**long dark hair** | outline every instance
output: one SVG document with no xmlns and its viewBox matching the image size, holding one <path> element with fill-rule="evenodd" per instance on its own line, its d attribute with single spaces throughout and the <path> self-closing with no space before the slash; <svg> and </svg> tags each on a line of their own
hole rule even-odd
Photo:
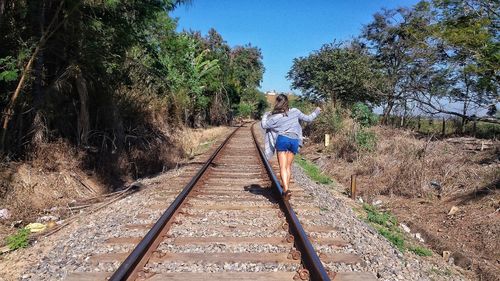
<svg viewBox="0 0 500 281">
<path fill-rule="evenodd" d="M 286 115 L 289 109 L 288 98 L 285 94 L 279 94 L 276 98 L 275 104 L 273 109 L 272 114 L 277 114 L 281 113 Z"/>
</svg>

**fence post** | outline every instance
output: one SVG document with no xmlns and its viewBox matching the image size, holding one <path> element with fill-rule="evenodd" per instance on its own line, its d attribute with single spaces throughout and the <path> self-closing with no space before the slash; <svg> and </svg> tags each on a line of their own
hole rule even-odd
<svg viewBox="0 0 500 281">
<path fill-rule="evenodd" d="M 417 132 L 419 132 L 421 127 L 421 116 L 419 115 L 418 117 Z"/>
<path fill-rule="evenodd" d="M 446 121 L 444 117 L 443 116 L 442 123 L 442 135 L 445 136 L 446 128 Z"/>
<path fill-rule="evenodd" d="M 325 134 L 324 145 L 326 147 L 328 147 L 330 143 L 330 134 Z"/>
<path fill-rule="evenodd" d="M 351 175 L 351 199 L 355 200 L 356 198 L 356 175 Z"/>
<path fill-rule="evenodd" d="M 475 119 L 473 122 L 473 136 L 476 137 L 477 127 L 477 122 Z"/>
</svg>

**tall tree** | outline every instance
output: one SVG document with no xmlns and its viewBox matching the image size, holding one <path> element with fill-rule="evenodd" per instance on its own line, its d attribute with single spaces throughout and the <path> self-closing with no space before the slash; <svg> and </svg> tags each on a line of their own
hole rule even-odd
<svg viewBox="0 0 500 281">
<path fill-rule="evenodd" d="M 500 6 L 498 2 L 467 0 L 468 1 L 441 0 L 430 2 L 422 2 L 413 9 L 417 10 L 426 7 L 430 10 L 433 17 L 431 23 L 427 29 L 427 37 L 419 42 L 428 43 L 416 50 L 428 49 L 438 56 L 427 55 L 425 69 L 418 72 L 427 76 L 428 83 L 414 83 L 414 88 L 420 88 L 412 98 L 416 101 L 422 110 L 432 113 L 444 113 L 454 115 L 462 118 L 462 131 L 468 119 L 477 119 L 471 111 L 476 108 L 485 110 L 494 103 L 499 101 L 498 94 L 500 75 L 499 71 L 500 67 L 500 40 L 498 13 Z M 461 111 L 452 109 L 448 104 L 458 104 L 462 107 Z M 486 118 L 485 121 L 496 122 L 493 118 Z M 435 73 L 429 73 L 429 69 L 433 69 Z"/>
<path fill-rule="evenodd" d="M 353 42 L 347 46 L 336 43 L 326 44 L 319 50 L 314 52 L 307 57 L 303 57 L 295 59 L 291 68 L 286 77 L 292 81 L 292 88 L 300 90 L 305 93 L 308 98 L 314 100 L 330 100 L 335 104 L 340 101 L 346 104 L 352 104 L 358 101 L 368 102 L 376 104 L 380 101 L 379 97 L 382 92 L 383 83 L 381 73 L 375 70 L 374 60 L 367 52 L 365 48 L 358 42 Z"/>
</svg>

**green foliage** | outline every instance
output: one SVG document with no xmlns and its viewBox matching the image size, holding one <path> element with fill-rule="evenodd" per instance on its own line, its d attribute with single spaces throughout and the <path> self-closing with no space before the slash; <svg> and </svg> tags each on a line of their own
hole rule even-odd
<svg viewBox="0 0 500 281">
<path fill-rule="evenodd" d="M 376 228 L 378 232 L 394 245 L 398 249 L 403 252 L 407 249 L 412 252 L 420 256 L 432 256 L 432 251 L 424 247 L 416 245 L 407 245 L 403 234 L 399 228 L 397 218 L 389 212 L 381 212 L 371 205 L 367 203 L 363 204 L 363 208 L 366 212 L 366 216 L 365 220 Z"/>
<path fill-rule="evenodd" d="M 290 101 L 290 108 L 297 108 L 302 112 L 312 112 L 316 107 L 316 105 L 308 100 L 303 98 L 297 98 L 299 99 L 294 99 Z M 324 114 L 324 113 L 325 112 L 321 113 Z"/>
<path fill-rule="evenodd" d="M 379 233 L 387 239 L 396 247 L 401 251 L 404 251 L 405 247 L 405 242 L 404 237 L 398 227 L 397 218 L 388 212 L 379 212 L 374 206 L 364 203 L 363 208 L 367 213 L 366 221 L 370 223 L 377 229 Z"/>
<path fill-rule="evenodd" d="M 430 135 L 434 134 L 437 135 L 442 135 L 442 119 L 429 117 L 424 117 L 420 118 L 420 129 L 418 125 L 419 121 L 417 117 L 408 117 L 405 122 L 406 126 L 420 133 Z M 487 139 L 494 139 L 500 137 L 500 124 L 496 124 L 477 121 L 475 131 L 474 128 L 474 121 L 466 122 L 466 123 L 463 131 L 467 134 L 472 135 L 478 138 Z M 445 119 L 445 135 L 447 136 L 459 134 L 462 130 L 461 126 L 462 120 L 457 118 Z M 397 120 L 393 121 L 397 123 L 401 121 Z"/>
<path fill-rule="evenodd" d="M 367 212 L 367 220 L 374 223 L 378 224 L 387 228 L 391 228 L 397 225 L 397 221 L 396 217 L 391 214 L 387 212 L 380 212 L 373 206 L 368 204 L 364 204 L 363 207 Z"/>
<path fill-rule="evenodd" d="M 302 91 L 308 99 L 315 101 L 339 101 L 348 106 L 358 102 L 382 105 L 384 112 L 383 123 L 387 123 L 389 117 L 394 109 L 405 110 L 416 107 L 425 112 L 434 113 L 439 112 L 470 119 L 473 107 L 485 109 L 490 105 L 497 102 L 500 87 L 497 70 L 500 69 L 500 44 L 498 34 L 498 13 L 500 2 L 496 1 L 464 0 L 430 0 L 420 2 L 411 8 L 385 9 L 373 15 L 373 20 L 364 27 L 360 37 L 342 44 L 332 43 L 326 44 L 306 57 L 295 58 L 287 76 L 292 82 L 292 87 Z M 461 110 L 441 106 L 446 99 L 461 105 Z M 363 126 L 369 125 L 368 118 L 360 121 Z"/>
<path fill-rule="evenodd" d="M 18 70 L 16 65 L 17 61 L 11 56 L 7 56 L 3 58 L 0 58 L 0 82 L 4 81 L 5 82 L 9 82 L 16 81 L 18 78 Z"/>
<path fill-rule="evenodd" d="M 43 123 L 39 127 L 45 129 L 46 139 L 61 138 L 77 145 L 83 144 L 101 149 L 100 155 L 117 150 L 143 150 L 155 141 L 165 142 L 169 134 L 164 134 L 169 128 L 184 125 L 193 127 L 228 124 L 241 101 L 252 106 L 255 114 L 260 114 L 267 105 L 264 96 L 258 91 L 264 70 L 261 49 L 251 45 L 230 47 L 216 30 L 211 29 L 205 37 L 198 32 L 176 32 L 177 20 L 170 17 L 168 12 L 186 1 L 175 0 L 141 1 L 108 0 L 102 1 L 70 1 L 61 6 L 52 1 L 34 1 L 20 0 L 14 5 L 7 4 L 2 12 L 0 34 L 0 88 L 4 89 L 0 102 L 0 107 L 4 108 L 16 86 L 21 66 L 26 65 L 34 50 L 40 50 L 34 58 L 33 63 L 14 108 L 15 112 L 10 119 L 5 148 L 11 152 L 21 154 L 25 151 L 18 143 L 28 143 L 19 139 L 34 134 L 31 125 L 36 114 L 43 113 Z M 41 41 L 44 31 L 51 35 Z M 81 134 L 85 132 L 92 132 L 85 136 Z M 26 110 L 27 114 L 17 115 Z"/>
<path fill-rule="evenodd" d="M 442 269 L 432 267 L 434 268 L 431 268 L 430 272 L 436 274 L 440 276 L 451 276 L 452 274 L 451 270 L 448 268 Z"/>
<path fill-rule="evenodd" d="M 323 45 L 320 50 L 314 52 L 308 56 L 294 59 L 292 67 L 288 73 L 287 78 L 292 81 L 292 88 L 301 90 L 310 99 L 332 101 L 335 105 L 339 100 L 345 104 L 351 104 L 357 101 L 377 103 L 379 99 L 378 95 L 379 89 L 383 84 L 377 71 L 373 71 L 373 59 L 366 49 L 356 42 L 352 42 L 351 45 L 345 46 L 335 43 Z"/>
<path fill-rule="evenodd" d="M 245 118 L 249 118 L 252 114 L 254 111 L 254 106 L 251 104 L 245 102 L 241 102 L 238 106 L 237 115 Z"/>
<path fill-rule="evenodd" d="M 357 131 L 355 135 L 355 138 L 356 144 L 361 150 L 368 151 L 373 151 L 375 148 L 377 143 L 377 139 L 375 133 L 361 129 L 361 130 Z"/>
<path fill-rule="evenodd" d="M 432 251 L 427 248 L 420 246 L 411 246 L 407 248 L 409 249 L 408 250 L 414 253 L 419 256 L 432 256 Z"/>
<path fill-rule="evenodd" d="M 314 181 L 323 184 L 330 184 L 334 182 L 328 177 L 329 176 L 324 175 L 318 167 L 311 162 L 307 160 L 299 155 L 296 158 L 296 162 L 305 172 L 308 176 L 310 178 Z"/>
<path fill-rule="evenodd" d="M 324 134 L 329 134 L 341 132 L 344 128 L 344 110 L 340 107 L 335 107 L 331 104 L 327 104 L 323 109 L 321 113 L 318 118 L 314 121 L 313 125 L 315 128 L 315 133 L 317 137 L 322 138 Z"/>
<path fill-rule="evenodd" d="M 383 236 L 397 248 L 401 251 L 405 251 L 405 242 L 403 234 L 400 232 L 376 225 L 375 226 L 375 227 L 382 236 Z"/>
<path fill-rule="evenodd" d="M 351 118 L 352 118 L 356 121 L 363 127 L 370 127 L 378 123 L 378 116 L 372 112 L 370 108 L 365 104 L 363 103 L 358 102 L 353 105 L 353 106 L 351 110 Z"/>
<path fill-rule="evenodd" d="M 253 113 L 256 118 L 260 118 L 264 113 L 269 106 L 270 106 L 265 95 L 264 94 L 259 92 L 255 98 L 256 102 L 254 113 Z"/>
<path fill-rule="evenodd" d="M 16 250 L 20 248 L 24 248 L 28 247 L 29 243 L 29 238 L 30 230 L 26 228 L 22 228 L 17 231 L 17 233 L 7 237 L 6 240 L 7 246 L 12 250 Z"/>
</svg>

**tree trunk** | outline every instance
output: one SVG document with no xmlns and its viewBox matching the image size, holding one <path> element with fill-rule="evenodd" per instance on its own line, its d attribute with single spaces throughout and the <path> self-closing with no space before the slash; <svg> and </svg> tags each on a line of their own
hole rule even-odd
<svg viewBox="0 0 500 281">
<path fill-rule="evenodd" d="M 391 113 L 394 106 L 394 101 L 391 99 L 389 99 L 387 103 L 387 105 L 384 109 L 382 121 L 381 120 L 382 124 L 387 125 L 387 122 L 390 116 L 390 112 Z"/>
<path fill-rule="evenodd" d="M 81 72 L 81 70 L 78 70 L 75 78 L 76 88 L 79 96 L 80 104 L 80 109 L 78 113 L 78 122 L 77 126 L 78 134 L 78 144 L 86 146 L 88 143 L 88 137 L 90 126 L 89 122 L 88 101 L 88 94 L 87 85 L 86 81 Z"/>
<path fill-rule="evenodd" d="M 44 56 L 44 49 L 40 49 L 34 63 L 33 70 L 34 81 L 33 82 L 33 92 L 34 104 L 35 110 L 39 108 L 43 102 L 42 93 L 43 74 Z M 39 2 L 38 9 L 39 14 L 38 25 L 38 35 L 41 39 L 44 33 L 46 17 L 46 8 L 45 1 L 43 0 Z"/>
<path fill-rule="evenodd" d="M 47 41 L 64 22 L 64 21 L 59 22 L 56 26 L 56 21 L 57 17 L 62 9 L 63 5 L 65 1 L 61 1 L 49 25 L 48 26 L 47 30 L 44 30 L 43 35 L 40 39 L 36 47 L 26 65 L 23 69 L 19 82 L 5 109 L 2 124 L 2 133 L 0 139 L 0 150 L 4 152 L 5 146 L 5 141 L 7 133 L 8 126 L 11 119 L 14 113 L 14 110 L 17 99 L 21 92 L 24 86 L 24 84 L 32 69 L 33 64 L 39 53 L 42 49 Z M 76 5 L 74 9 L 76 9 Z M 69 12 L 72 13 L 73 11 Z"/>
<path fill-rule="evenodd" d="M 113 131 L 116 136 L 117 141 L 116 142 L 116 146 L 119 151 L 123 148 L 123 144 L 125 143 L 125 131 L 122 118 L 121 117 L 119 109 L 116 102 L 114 101 L 113 100 L 111 107 L 112 105 L 113 117 Z"/>
<path fill-rule="evenodd" d="M 465 127 L 467 119 L 468 104 L 469 90 L 469 83 L 468 78 L 466 74 L 464 74 L 465 90 L 466 90 L 465 97 L 463 103 L 463 108 L 462 113 L 463 115 L 460 129 L 462 134 L 465 132 Z"/>
<path fill-rule="evenodd" d="M 0 0 L 0 28 L 2 28 L 2 25 L 3 15 L 5 12 L 5 3 L 8 1 L 6 0 Z"/>
<path fill-rule="evenodd" d="M 2 21 L 3 15 L 5 11 L 5 6 L 6 0 L 0 0 L 0 29 L 2 25 Z"/>
<path fill-rule="evenodd" d="M 33 122 L 32 127 L 33 134 L 32 145 L 36 147 L 40 146 L 41 144 L 45 142 L 46 138 L 45 131 L 46 133 L 46 128 L 43 116 L 43 77 L 44 55 L 44 49 L 42 48 L 38 53 L 33 64 L 33 69 L 32 73 L 34 78 L 32 86 L 33 104 L 35 114 Z M 43 37 L 45 26 L 45 19 L 46 15 L 45 12 L 46 8 L 45 5 L 45 1 L 40 1 L 37 9 L 39 13 L 38 26 L 38 35 L 41 39 Z"/>
<path fill-rule="evenodd" d="M 467 105 L 465 101 L 464 100 L 463 110 L 462 112 L 464 116 L 463 116 L 461 121 L 460 132 L 463 134 L 465 131 L 465 127 L 467 119 L 465 116 L 466 116 L 467 110 Z"/>
<path fill-rule="evenodd" d="M 32 144 L 36 149 L 36 147 L 40 147 L 42 144 L 46 142 L 46 129 L 44 120 L 43 115 L 41 111 L 37 111 L 33 120 L 33 122 L 32 126 L 33 130 Z"/>
</svg>

